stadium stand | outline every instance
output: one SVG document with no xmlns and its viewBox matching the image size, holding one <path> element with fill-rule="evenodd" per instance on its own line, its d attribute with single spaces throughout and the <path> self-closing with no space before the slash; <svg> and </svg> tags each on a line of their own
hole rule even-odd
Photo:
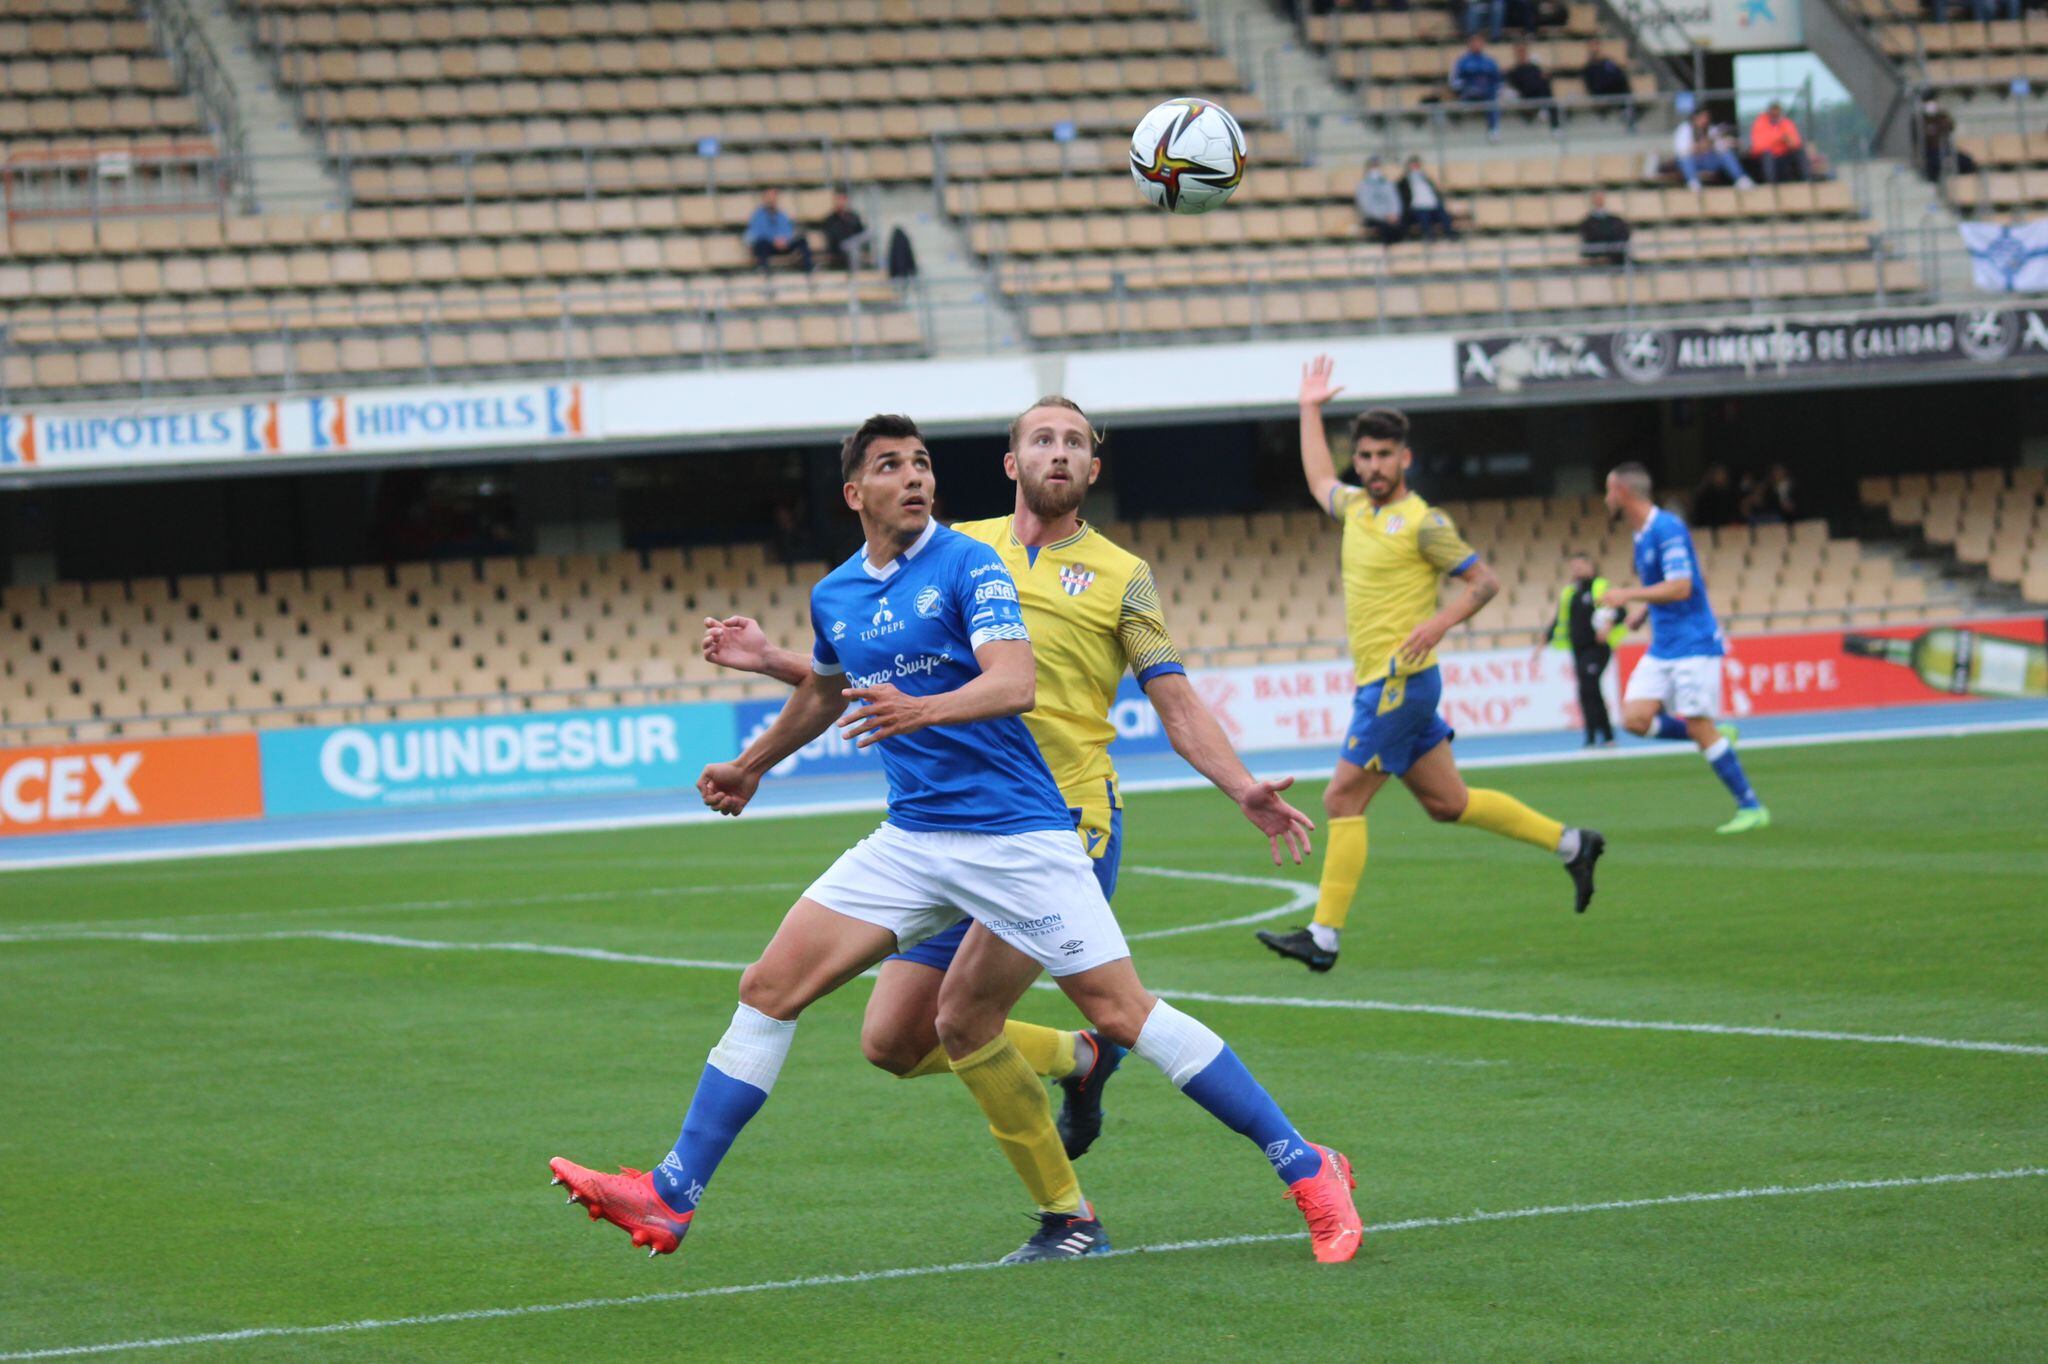
<svg viewBox="0 0 2048 1364">
<path fill-rule="evenodd" d="M 1447 75 L 1463 50 L 1463 26 L 1447 9 L 1330 14 L 1309 17 L 1304 28 L 1308 41 L 1325 54 L 1337 79 L 1356 91 L 1366 108 L 1375 112 L 1415 112 L 1444 99 Z M 1615 37 L 1603 29 L 1596 5 L 1576 4 L 1567 7 L 1563 26 L 1544 29 L 1528 41 L 1531 55 L 1552 77 L 1553 97 L 1564 100 L 1585 99 L 1586 91 L 1575 73 L 1585 66 L 1587 41 Z M 1505 68 L 1514 43 L 1524 36 L 1511 30 L 1489 47 Z M 1655 90 L 1655 78 L 1639 67 L 1625 67 L 1637 93 Z M 1615 54 L 1626 61 L 1624 48 Z"/>
<path fill-rule="evenodd" d="M 197 102 L 181 90 L 179 80 L 134 0 L 11 0 L 0 12 L 0 159 L 13 168 L 41 156 L 108 148 L 138 141 L 199 140 L 205 128 Z"/>
<path fill-rule="evenodd" d="M 1858 482 L 1862 505 L 1884 514 L 1893 526 L 1918 535 L 1929 545 L 1952 554 L 1963 565 L 1983 570 L 1992 582 L 2016 590 L 2028 603 L 2048 602 L 2048 468 L 2023 467 L 2010 470 L 1993 468 L 1935 474 L 1867 477 Z"/>
<path fill-rule="evenodd" d="M 762 544 L 432 562 L 10 587 L 0 591 L 0 626 L 20 642 L 0 663 L 0 721 L 13 743 L 375 720 L 637 703 L 656 698 L 774 696 L 776 686 L 722 674 L 698 658 L 699 623 L 705 614 L 753 613 L 775 638 L 800 638 L 808 629 L 807 592 L 826 564 L 776 562 Z M 1345 630 L 1334 572 L 1335 537 L 1318 513 L 1307 510 L 1110 524 L 1104 531 L 1157 564 L 1169 622 L 1193 659 L 1212 666 L 1340 655 Z M 1917 619 L 1926 610 L 1927 585 L 1854 539 L 1831 538 L 1825 521 L 1702 531 L 1698 548 L 1721 610 L 1737 629 L 1811 628 Z M 1451 648 L 1523 647 L 1553 608 L 1562 547 L 1587 546 L 1607 565 L 1626 564 L 1630 548 L 1596 496 L 1444 503 L 1499 573 L 1506 590 L 1480 621 L 1449 636 Z M 2033 544 L 2043 545 L 2035 481 Z"/>
</svg>

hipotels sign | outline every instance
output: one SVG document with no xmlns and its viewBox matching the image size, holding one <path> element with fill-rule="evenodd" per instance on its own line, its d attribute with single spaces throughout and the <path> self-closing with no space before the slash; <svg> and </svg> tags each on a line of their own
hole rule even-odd
<svg viewBox="0 0 2048 1364">
<path fill-rule="evenodd" d="M 1510 393 L 1552 388 L 1650 388 L 1689 381 L 1763 381 L 1846 374 L 1905 366 L 1986 370 L 2019 361 L 2048 362 L 2048 310 L 2017 308 L 1972 310 L 1963 313 L 1892 315 L 1847 320 L 1743 322 L 1712 326 L 1652 326 L 1606 331 L 1560 331 L 1460 339 L 1458 343 L 1460 391 Z"/>
<path fill-rule="evenodd" d="M 165 409 L 37 410 L 0 412 L 0 467 L 67 469 L 335 456 L 552 443 L 590 438 L 597 433 L 582 383 L 501 385 L 471 389 L 404 389 Z"/>
<path fill-rule="evenodd" d="M 1665 55 L 1685 55 L 1695 46 L 1722 52 L 1780 50 L 1800 47 L 1803 42 L 1803 0 L 1622 0 L 1621 12 L 1649 50 Z"/>
<path fill-rule="evenodd" d="M 730 705 L 712 704 L 278 731 L 261 736 L 264 805 L 271 816 L 369 809 L 439 807 L 489 801 L 555 798 L 690 789 L 706 763 L 731 757 L 732 722 Z"/>
</svg>

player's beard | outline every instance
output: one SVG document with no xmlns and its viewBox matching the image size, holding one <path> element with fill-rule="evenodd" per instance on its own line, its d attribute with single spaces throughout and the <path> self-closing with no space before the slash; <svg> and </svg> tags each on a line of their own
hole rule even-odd
<svg viewBox="0 0 2048 1364">
<path fill-rule="evenodd" d="M 1085 499 L 1086 485 L 1077 474 L 1069 473 L 1067 483 L 1055 484 L 1044 480 L 1020 479 L 1020 486 L 1026 507 L 1041 521 L 1053 522 L 1077 511 Z"/>
</svg>

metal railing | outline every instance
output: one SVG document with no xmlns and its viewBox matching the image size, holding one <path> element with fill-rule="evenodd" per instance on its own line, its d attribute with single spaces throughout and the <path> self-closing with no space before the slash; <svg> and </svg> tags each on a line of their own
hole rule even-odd
<svg viewBox="0 0 2048 1364">
<path fill-rule="evenodd" d="M 782 696 L 787 689 L 736 674 L 729 678 L 663 682 L 595 683 L 575 687 L 482 692 L 451 690 L 439 694 L 351 698 L 180 712 L 172 717 L 135 708 L 125 712 L 115 709 L 88 718 L 0 722 L 0 748 L 61 730 L 71 742 L 118 737 L 132 726 L 173 721 L 190 722 L 196 731 L 211 732 L 227 729 L 373 723 L 430 714 L 485 717 L 531 713 L 537 703 L 581 701 L 586 708 Z M 1339 635 L 1285 640 L 1258 646 L 1204 645 L 1184 646 L 1181 653 L 1197 668 L 1242 665 L 1247 653 L 1297 655 L 1303 662 L 1328 662 L 1348 658 L 1348 641 Z M 1939 606 L 1900 607 L 1880 604 L 1874 606 L 1723 614 L 1720 622 L 1733 632 L 1756 634 L 1794 620 L 1806 629 L 1818 624 L 1832 625 L 1860 612 L 1911 609 L 1929 618 L 1939 614 Z M 1536 647 L 1539 623 L 1464 630 L 1448 647 L 1477 650 Z M 678 653 L 689 647 L 687 641 L 678 641 Z"/>
<path fill-rule="evenodd" d="M 144 6 L 160 46 L 167 52 L 183 86 L 193 94 L 223 155 L 225 178 L 232 183 L 246 185 L 246 170 L 242 164 L 246 149 L 243 125 L 234 85 L 196 18 L 187 7 L 188 0 L 145 0 Z"/>
</svg>

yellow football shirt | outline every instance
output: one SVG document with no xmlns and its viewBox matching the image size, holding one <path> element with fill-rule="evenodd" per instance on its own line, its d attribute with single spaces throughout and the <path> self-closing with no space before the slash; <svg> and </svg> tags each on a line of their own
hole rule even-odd
<svg viewBox="0 0 2048 1364">
<path fill-rule="evenodd" d="M 1363 489 L 1342 485 L 1332 493 L 1330 511 L 1343 525 L 1341 562 L 1349 637 L 1357 685 L 1364 686 L 1383 679 L 1422 672 L 1437 664 L 1434 650 L 1416 665 L 1405 664 L 1396 654 L 1414 628 L 1436 613 L 1441 577 L 1463 571 L 1477 556 L 1446 515 L 1413 493 L 1377 509 Z"/>
<path fill-rule="evenodd" d="M 1141 684 L 1162 673 L 1185 671 L 1166 625 L 1150 564 L 1107 539 L 1084 521 L 1078 534 L 1031 552 L 1017 540 L 1010 517 L 956 523 L 952 529 L 994 546 L 1015 580 L 1037 667 L 1036 706 L 1023 717 L 1068 804 L 1084 812 L 1084 826 L 1107 830 L 1110 811 L 1120 807 L 1117 777 L 1107 749 L 1116 732 L 1108 716 L 1127 667 Z M 1091 855 L 1103 851 L 1091 838 Z"/>
</svg>

